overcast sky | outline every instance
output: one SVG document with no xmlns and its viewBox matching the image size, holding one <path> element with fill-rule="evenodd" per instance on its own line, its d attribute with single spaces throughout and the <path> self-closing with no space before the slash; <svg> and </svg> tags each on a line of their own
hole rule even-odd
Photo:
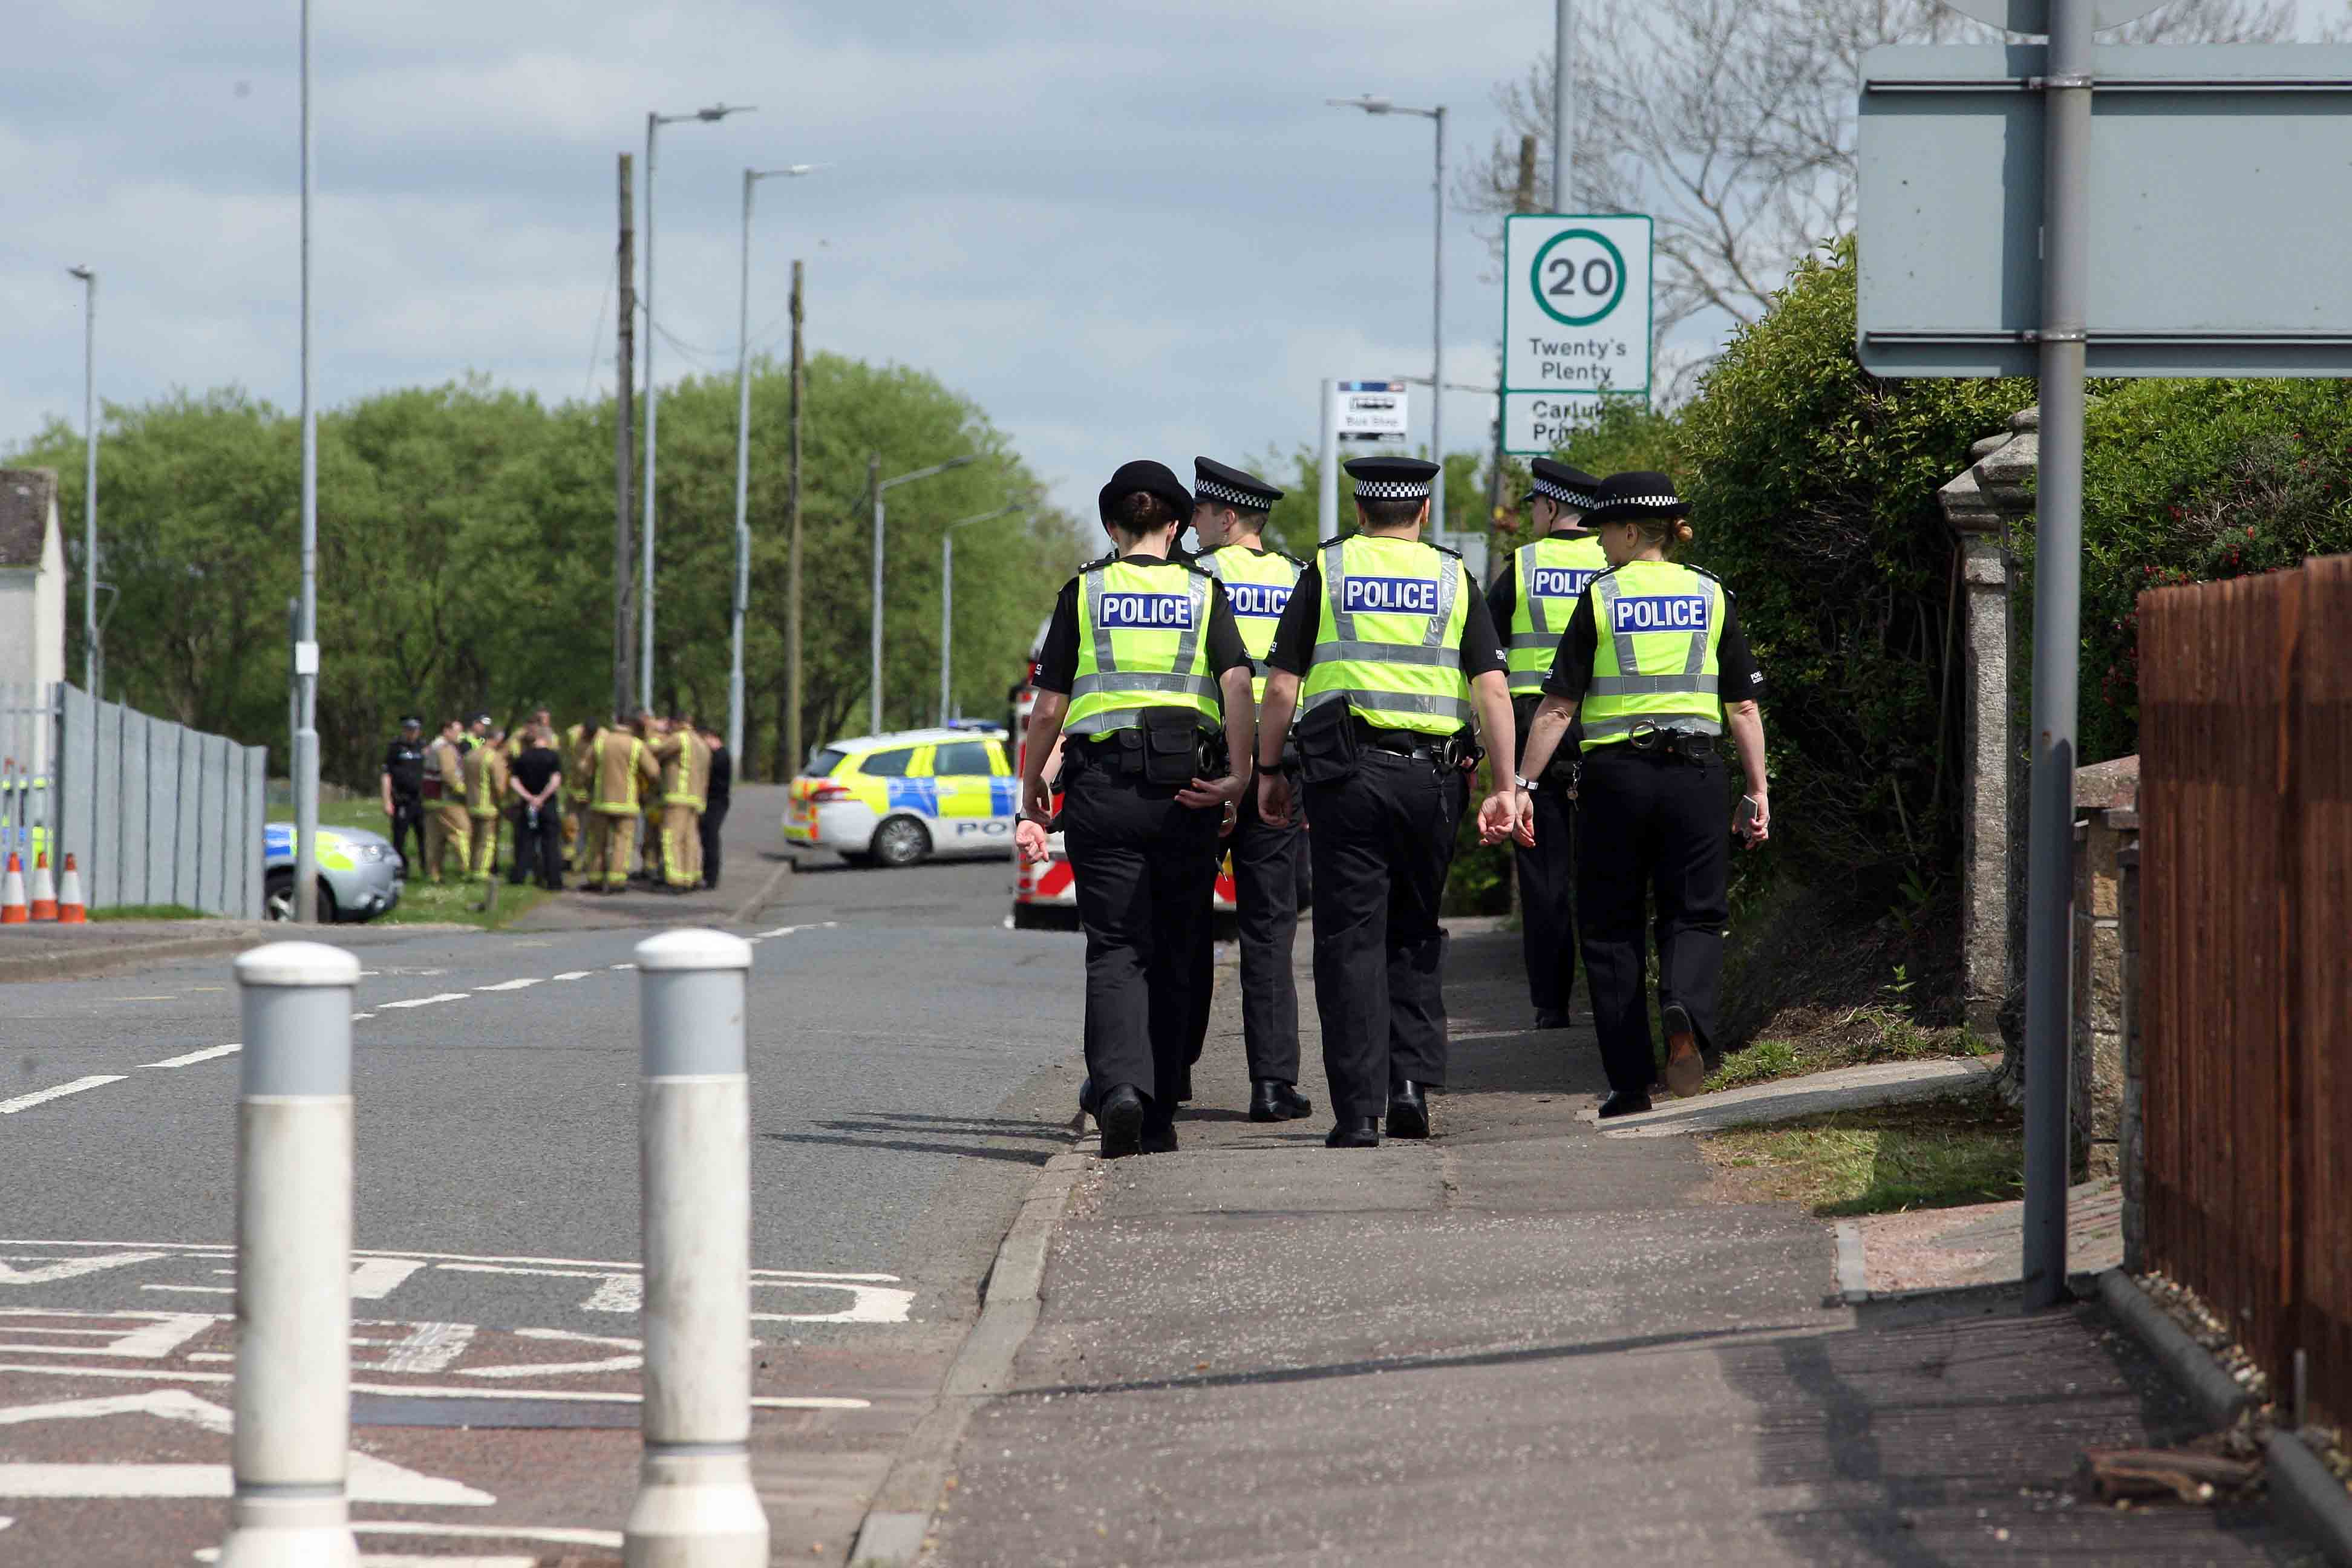
<svg viewBox="0 0 2352 1568">
<path fill-rule="evenodd" d="M 1246 458 L 1314 440 L 1318 380 L 1426 373 L 1430 351 L 1430 122 L 1325 108 L 1323 100 L 1370 91 L 1447 108 L 1454 167 L 1502 129 L 1491 89 L 1550 44 L 1549 0 L 1168 0 L 617 4 L 596 0 L 316 0 L 318 392 L 324 404 L 477 371 L 556 400 L 611 386 L 615 153 L 643 150 L 645 111 L 751 102 L 758 112 L 663 132 L 658 186 L 658 303 L 662 376 L 733 368 L 740 169 L 822 161 L 821 174 L 761 186 L 752 256 L 753 345 L 781 348 L 791 258 L 808 258 L 811 348 L 923 368 L 974 399 L 1081 516 L 1108 469 L 1129 457 Z M 99 269 L 100 395 L 123 402 L 236 382 L 291 410 L 299 395 L 296 0 L 48 0 L 14 9 L 0 161 L 11 213 L 0 255 L 9 374 L 0 384 L 0 447 L 22 442 L 50 415 L 80 416 L 81 291 L 68 265 Z M 1490 382 L 1500 305 L 1484 237 L 1449 213 L 1445 326 L 1448 379 Z M 1449 449 L 1481 445 L 1492 403 L 1456 394 L 1445 405 Z"/>
</svg>

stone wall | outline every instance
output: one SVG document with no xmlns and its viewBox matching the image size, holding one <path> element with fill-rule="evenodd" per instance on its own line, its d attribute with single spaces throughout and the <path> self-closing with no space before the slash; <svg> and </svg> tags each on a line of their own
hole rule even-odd
<svg viewBox="0 0 2352 1568">
<path fill-rule="evenodd" d="M 2125 852 L 2137 849 L 2138 758 L 2131 756 L 2078 770 L 2075 778 L 2075 841 L 2072 938 L 2071 1156 L 2076 1180 L 2119 1174 L 2119 1143 L 2126 1079 L 2125 1043 L 2132 1012 L 2121 888 Z"/>
</svg>

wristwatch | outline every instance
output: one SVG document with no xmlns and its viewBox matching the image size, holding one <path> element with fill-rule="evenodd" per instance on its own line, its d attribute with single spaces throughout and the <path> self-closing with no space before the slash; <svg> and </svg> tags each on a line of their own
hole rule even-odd
<svg viewBox="0 0 2352 1568">
<path fill-rule="evenodd" d="M 1256 768 L 1261 773 L 1276 772 L 1281 770 L 1282 764 L 1279 759 L 1273 763 L 1269 763 L 1261 759 L 1254 759 Z"/>
<path fill-rule="evenodd" d="M 1531 794 L 1537 792 L 1539 786 L 1538 781 L 1529 779 L 1523 776 L 1515 776 L 1515 783 L 1519 790 Z"/>
</svg>

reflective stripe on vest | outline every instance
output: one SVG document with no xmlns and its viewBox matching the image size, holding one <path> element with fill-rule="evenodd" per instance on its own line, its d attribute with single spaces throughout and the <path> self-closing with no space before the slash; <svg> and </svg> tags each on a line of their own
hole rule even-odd
<svg viewBox="0 0 2352 1568">
<path fill-rule="evenodd" d="M 1637 727 L 1651 726 L 1711 735 L 1723 733 L 1717 657 L 1726 600 L 1720 584 L 1701 574 L 1671 563 L 1637 560 L 1595 579 L 1591 585 L 1597 638 L 1593 672 L 1580 710 L 1584 750 L 1625 740 Z"/>
<path fill-rule="evenodd" d="M 616 801 L 601 798 L 601 786 L 604 776 L 604 742 L 620 737 L 623 732 L 607 731 L 591 746 L 592 767 L 596 776 L 591 792 L 600 797 L 592 800 L 592 809 L 601 812 L 634 815 L 638 811 L 639 756 L 644 748 L 644 742 L 634 735 L 628 735 L 630 752 L 626 774 L 629 785 L 628 799 Z"/>
<path fill-rule="evenodd" d="M 1145 709 L 1160 707 L 1191 708 L 1207 729 L 1223 724 L 1217 684 L 1207 669 L 1204 633 L 1213 592 L 1207 578 L 1177 564 L 1148 560 L 1111 562 L 1087 573 L 1081 580 L 1078 654 L 1064 731 L 1070 735 L 1097 735 L 1137 726 Z"/>
<path fill-rule="evenodd" d="M 1514 552 L 1515 602 L 1506 647 L 1509 688 L 1515 696 L 1538 696 L 1554 661 L 1561 638 L 1588 584 L 1609 566 L 1596 535 L 1552 535 L 1524 545 Z"/>
<path fill-rule="evenodd" d="M 1265 663 L 1283 612 L 1300 574 L 1300 568 L 1286 557 L 1272 552 L 1260 552 L 1234 544 L 1199 558 L 1201 568 L 1227 584 L 1228 596 L 1245 650 L 1250 655 L 1255 700 L 1263 708 L 1267 670 Z"/>
<path fill-rule="evenodd" d="M 1465 573 L 1457 558 L 1418 542 L 1360 534 L 1332 542 L 1322 548 L 1321 567 L 1328 597 L 1300 704 L 1301 712 L 1342 700 L 1353 713 L 1378 727 L 1452 735 L 1470 721 L 1472 711 L 1458 655 L 1467 608 L 1462 594 Z"/>
</svg>

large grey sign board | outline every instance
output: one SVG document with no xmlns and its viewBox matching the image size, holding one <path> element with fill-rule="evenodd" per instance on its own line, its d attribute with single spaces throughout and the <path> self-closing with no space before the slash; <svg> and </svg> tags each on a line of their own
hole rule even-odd
<svg viewBox="0 0 2352 1568">
<path fill-rule="evenodd" d="M 2086 355 L 2092 375 L 2352 375 L 2352 46 L 2102 47 L 2095 50 Z M 2041 45 L 1880 47 L 1864 56 L 1859 132 L 1858 347 L 1864 367 L 1880 375 L 2032 375 L 2042 302 L 2040 228 L 2044 172 Z"/>
</svg>

